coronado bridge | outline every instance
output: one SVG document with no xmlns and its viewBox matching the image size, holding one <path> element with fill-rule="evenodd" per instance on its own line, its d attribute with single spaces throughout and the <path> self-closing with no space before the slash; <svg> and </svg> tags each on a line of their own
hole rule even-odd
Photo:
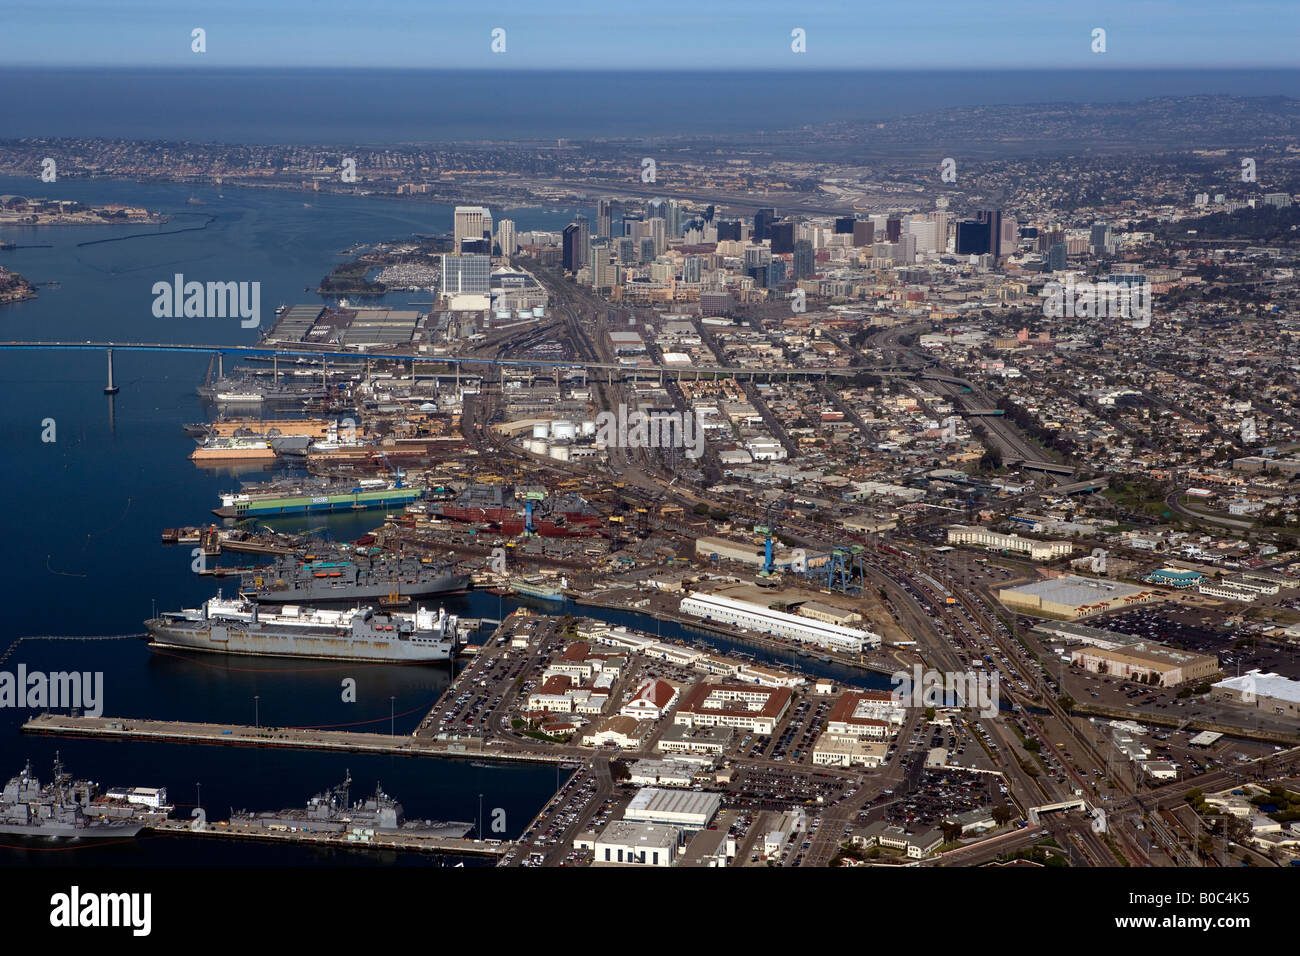
<svg viewBox="0 0 1300 956">
<path fill-rule="evenodd" d="M 458 376 L 463 365 L 472 370 L 478 367 L 499 369 L 503 377 L 507 368 L 530 369 L 572 369 L 587 373 L 605 374 L 611 382 L 616 372 L 621 376 L 650 376 L 699 379 L 725 377 L 756 379 L 846 378 L 863 373 L 879 374 L 873 366 L 756 368 L 717 366 L 697 366 L 683 367 L 641 363 L 630 364 L 568 359 L 518 359 L 441 355 L 388 349 L 380 351 L 261 345 L 184 344 L 155 342 L 121 342 L 12 341 L 0 343 L 0 351 L 102 351 L 108 355 L 109 389 L 117 390 L 112 381 L 112 353 L 117 352 L 201 353 L 221 356 L 304 359 L 327 363 L 330 359 L 354 362 L 382 360 L 452 366 Z"/>
</svg>

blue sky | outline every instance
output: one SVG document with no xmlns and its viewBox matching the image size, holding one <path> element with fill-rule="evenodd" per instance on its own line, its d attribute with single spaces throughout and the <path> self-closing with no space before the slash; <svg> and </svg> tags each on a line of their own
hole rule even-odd
<svg viewBox="0 0 1300 956">
<path fill-rule="evenodd" d="M 1052 0 L 842 0 L 538 0 L 494 2 L 428 0 L 105 0 L 0 0 L 0 65 L 25 66 L 386 67 L 480 69 L 765 69 L 1087 67 L 1295 67 L 1300 38 L 1300 13 L 1295 0 L 1104 0 L 1085 4 Z M 191 30 L 206 29 L 207 53 L 191 52 Z M 1091 52 L 1092 30 L 1106 29 L 1106 54 Z M 506 30 L 506 52 L 490 52 L 492 29 Z M 806 53 L 791 52 L 791 30 L 806 31 Z"/>
</svg>

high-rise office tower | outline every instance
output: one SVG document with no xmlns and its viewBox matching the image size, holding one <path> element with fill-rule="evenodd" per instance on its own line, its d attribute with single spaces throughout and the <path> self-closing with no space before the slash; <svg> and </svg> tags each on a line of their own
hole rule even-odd
<svg viewBox="0 0 1300 956">
<path fill-rule="evenodd" d="M 667 249 L 667 229 L 666 220 L 661 217 L 651 217 L 646 224 L 648 235 L 654 242 L 655 256 L 661 255 Z"/>
<path fill-rule="evenodd" d="M 896 215 L 890 215 L 886 221 L 886 241 L 893 243 L 898 242 L 902 232 L 902 224 L 901 217 Z"/>
<path fill-rule="evenodd" d="M 492 233 L 492 219 L 489 209 L 483 206 L 458 206 L 454 208 L 453 235 L 453 250 L 458 253 L 462 250 L 462 239 L 481 240 L 486 236 L 490 244 Z"/>
<path fill-rule="evenodd" d="M 717 242 L 730 241 L 739 241 L 741 238 L 741 222 L 738 220 L 717 220 Z"/>
<path fill-rule="evenodd" d="M 507 219 L 501 219 L 497 226 L 497 242 L 502 256 L 508 258 L 514 255 L 516 249 L 515 238 L 515 224 L 513 220 Z"/>
<path fill-rule="evenodd" d="M 853 230 L 853 246 L 860 247 L 871 245 L 874 241 L 875 231 L 875 227 L 870 220 L 855 220 Z"/>
<path fill-rule="evenodd" d="M 690 283 L 698 283 L 702 281 L 703 266 L 703 257 L 699 256 L 688 256 L 683 259 L 682 276 L 682 281 Z"/>
<path fill-rule="evenodd" d="M 611 289 L 616 282 L 617 274 L 617 268 L 612 262 L 611 256 L 610 239 L 606 237 L 591 237 L 588 256 L 592 278 L 592 287 L 596 290 L 604 290 Z"/>
<path fill-rule="evenodd" d="M 603 238 L 611 237 L 612 221 L 612 201 L 608 199 L 599 199 L 597 207 L 597 236 Z"/>
<path fill-rule="evenodd" d="M 958 255 L 984 255 L 990 252 L 989 222 L 979 220 L 962 220 L 957 223 L 956 240 L 956 246 L 955 250 Z"/>
<path fill-rule="evenodd" d="M 578 268 L 588 264 L 588 258 L 590 238 L 590 221 L 584 214 L 577 214 L 574 219 L 574 224 L 578 226 L 580 231 L 577 248 L 579 256 Z"/>
<path fill-rule="evenodd" d="M 639 239 L 643 235 L 644 217 L 639 214 L 633 214 L 625 213 L 622 221 L 623 235 L 635 239 Z"/>
<path fill-rule="evenodd" d="M 675 199 L 668 199 L 665 209 L 666 231 L 668 237 L 673 239 L 682 238 L 682 211 L 680 202 Z"/>
<path fill-rule="evenodd" d="M 793 252 L 795 239 L 795 223 L 791 221 L 779 221 L 771 224 L 769 231 L 769 237 L 771 241 L 771 251 L 775 254 L 787 254 Z"/>
<path fill-rule="evenodd" d="M 1092 248 L 1093 253 L 1097 255 L 1105 255 L 1111 251 L 1111 230 L 1109 224 L 1095 223 L 1091 229 L 1089 244 Z"/>
<path fill-rule="evenodd" d="M 565 271 L 576 273 L 581 266 L 581 254 L 579 246 L 581 241 L 581 229 L 577 223 L 571 223 L 564 228 L 562 235 L 562 266 Z"/>
<path fill-rule="evenodd" d="M 774 208 L 763 208 L 756 211 L 754 218 L 754 227 L 752 236 L 753 242 L 760 242 L 769 237 L 769 230 L 776 217 Z"/>
<path fill-rule="evenodd" d="M 1000 209 L 985 209 L 979 211 L 977 218 L 981 222 L 985 223 L 988 228 L 988 239 L 989 245 L 987 251 L 997 260 L 1007 253 L 1003 253 L 1002 244 L 1003 237 L 1002 228 L 1002 213 Z"/>
<path fill-rule="evenodd" d="M 786 275 L 786 265 L 783 259 L 773 259 L 768 264 L 767 270 L 768 274 L 766 283 L 768 288 L 775 288 L 785 281 Z"/>
<path fill-rule="evenodd" d="M 441 290 L 443 295 L 449 296 L 466 295 L 487 296 L 490 292 L 490 257 L 481 255 L 466 255 L 444 254 L 442 260 Z"/>
<path fill-rule="evenodd" d="M 805 239 L 796 241 L 793 251 L 793 277 L 796 281 L 813 276 L 815 269 L 815 254 L 812 241 Z"/>
<path fill-rule="evenodd" d="M 838 235 L 853 235 L 856 221 L 856 217 L 849 216 L 843 217 L 836 217 L 834 221 L 834 232 Z"/>
<path fill-rule="evenodd" d="M 629 237 L 620 237 L 617 241 L 617 255 L 619 263 L 625 265 L 631 265 L 637 263 L 637 241 Z"/>
<path fill-rule="evenodd" d="M 749 245 L 744 250 L 745 262 L 745 266 L 747 270 L 757 267 L 766 267 L 771 257 L 769 248 L 759 245 Z"/>
<path fill-rule="evenodd" d="M 1063 271 L 1068 267 L 1067 252 L 1067 245 L 1063 242 L 1056 242 L 1051 244 L 1048 251 L 1048 268 L 1052 271 Z"/>
<path fill-rule="evenodd" d="M 654 238 L 650 236 L 643 236 L 638 241 L 638 262 L 641 264 L 652 262 L 657 255 Z"/>
</svg>

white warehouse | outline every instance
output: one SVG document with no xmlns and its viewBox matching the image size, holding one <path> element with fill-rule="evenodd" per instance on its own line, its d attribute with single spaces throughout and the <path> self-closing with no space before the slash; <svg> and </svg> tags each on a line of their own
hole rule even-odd
<svg viewBox="0 0 1300 956">
<path fill-rule="evenodd" d="M 869 631 L 841 626 L 772 610 L 763 606 L 718 595 L 700 593 L 684 598 L 678 607 L 682 612 L 713 621 L 737 625 L 753 631 L 780 636 L 834 650 L 860 654 L 865 647 L 879 647 L 881 640 L 880 636 Z"/>
</svg>

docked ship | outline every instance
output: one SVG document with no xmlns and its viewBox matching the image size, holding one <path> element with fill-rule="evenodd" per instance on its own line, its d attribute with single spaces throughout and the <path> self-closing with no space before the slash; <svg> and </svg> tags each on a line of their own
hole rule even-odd
<svg viewBox="0 0 1300 956">
<path fill-rule="evenodd" d="M 101 796 L 97 784 L 87 780 L 75 780 L 64 771 L 61 761 L 56 754 L 53 782 L 43 785 L 33 772 L 29 761 L 21 773 L 9 780 L 0 796 L 0 834 L 56 838 L 115 839 L 134 837 L 145 826 L 165 819 L 173 808 L 166 803 L 166 790 L 153 788 L 115 789 Z"/>
<path fill-rule="evenodd" d="M 232 814 L 230 823 L 235 826 L 265 830 L 270 832 L 331 833 L 353 832 L 458 838 L 465 836 L 474 826 L 469 823 L 405 819 L 403 807 L 377 784 L 374 795 L 352 804 L 349 792 L 353 780 L 348 772 L 343 782 L 311 798 L 304 809 L 251 813 L 247 811 Z"/>
<path fill-rule="evenodd" d="M 441 609 L 436 613 L 419 607 L 412 613 L 387 612 L 366 606 L 340 610 L 286 605 L 275 612 L 243 597 L 227 600 L 218 595 L 197 608 L 165 613 L 145 623 L 155 647 L 182 648 L 236 654 L 400 663 L 425 663 L 445 661 L 455 656 L 459 646 L 458 618 Z"/>
<path fill-rule="evenodd" d="M 570 494 L 546 501 L 544 491 L 519 488 L 507 489 L 500 485 L 470 485 L 452 501 L 431 504 L 430 513 L 443 519 L 469 524 L 511 536 L 532 533 L 545 537 L 587 536 L 600 534 L 600 513 L 580 496 Z"/>
<path fill-rule="evenodd" d="M 457 574 L 453 564 L 418 558 L 340 552 L 303 558 L 297 555 L 280 557 L 272 564 L 241 575 L 240 594 L 259 603 L 303 603 L 314 604 L 377 602 L 383 605 L 402 604 L 466 590 L 471 582 L 469 574 Z"/>
<path fill-rule="evenodd" d="M 221 506 L 212 513 L 224 518 L 230 518 L 386 508 L 406 505 L 422 497 L 425 489 L 421 487 L 407 487 L 401 480 L 364 479 L 357 481 L 336 482 L 303 480 L 263 484 L 237 493 L 224 493 L 220 495 Z"/>
<path fill-rule="evenodd" d="M 514 594 L 549 601 L 564 601 L 563 589 L 567 586 L 567 579 L 561 578 L 558 586 L 547 582 L 545 578 L 539 575 L 512 577 L 508 583 L 509 590 Z"/>
<path fill-rule="evenodd" d="M 194 461 L 217 461 L 259 459 L 273 459 L 278 455 L 270 442 L 264 438 L 232 437 L 211 437 L 196 447 L 189 457 Z"/>
</svg>

